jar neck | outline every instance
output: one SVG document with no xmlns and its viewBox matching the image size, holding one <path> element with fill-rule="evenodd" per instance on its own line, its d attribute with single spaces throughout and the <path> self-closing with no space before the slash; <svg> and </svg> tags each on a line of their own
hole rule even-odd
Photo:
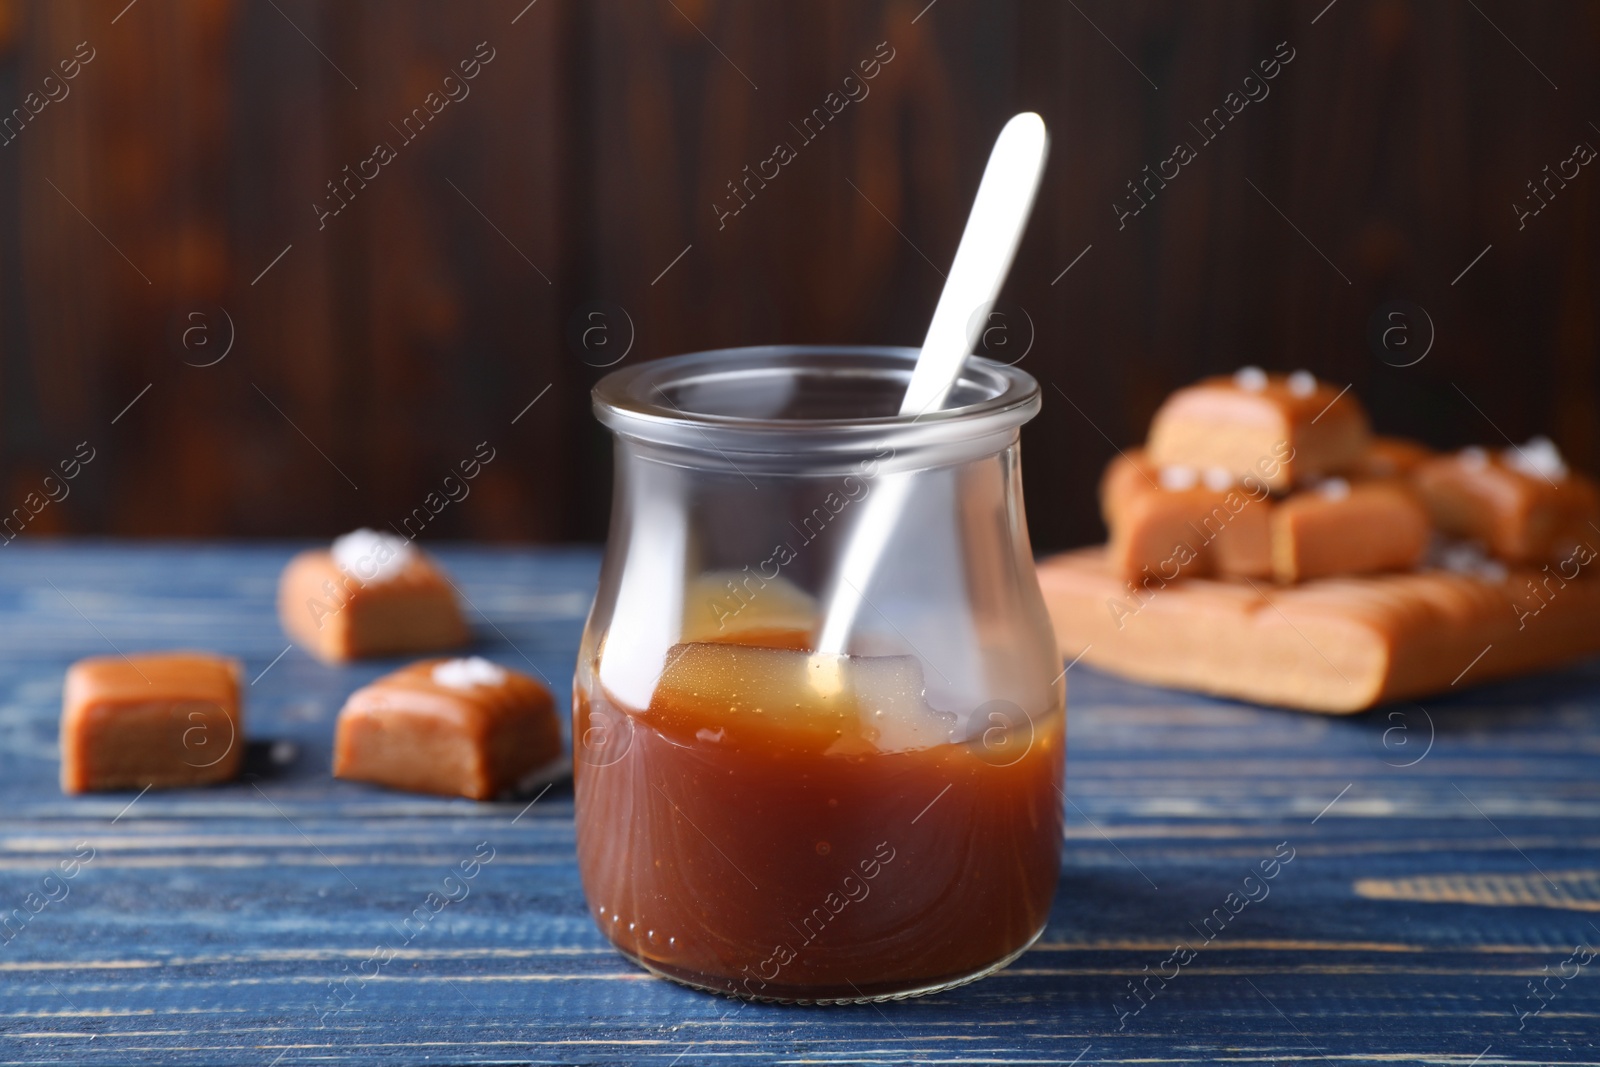
<svg viewBox="0 0 1600 1067">
<path fill-rule="evenodd" d="M 871 463 L 890 473 L 958 464 L 994 455 L 1016 443 L 1020 427 L 1040 410 L 1038 383 L 1018 369 L 970 356 L 946 408 L 915 417 L 896 414 L 918 354 L 915 349 L 775 346 L 705 352 L 645 363 L 604 378 L 593 393 L 597 418 L 623 440 L 632 456 L 680 467 L 768 474 L 841 474 Z"/>
<path fill-rule="evenodd" d="M 864 473 L 870 478 L 954 466 L 994 457 L 1019 443 L 1019 430 L 1014 427 L 972 438 L 949 439 L 935 435 L 886 434 L 876 438 L 833 442 L 822 448 L 815 441 L 797 441 L 793 452 L 743 451 L 703 441 L 699 447 L 676 443 L 668 444 L 619 434 L 618 463 L 648 463 L 752 478 L 801 476 L 827 478 Z"/>
</svg>

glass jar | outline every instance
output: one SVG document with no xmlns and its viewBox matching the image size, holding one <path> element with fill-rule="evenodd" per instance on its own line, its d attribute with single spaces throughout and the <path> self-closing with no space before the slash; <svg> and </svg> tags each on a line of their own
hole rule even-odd
<svg viewBox="0 0 1600 1067">
<path fill-rule="evenodd" d="M 619 950 L 646 969 L 690 986 L 746 998 L 792 1002 L 859 1002 L 929 993 L 981 977 L 1020 955 L 1042 932 L 1057 884 L 1062 842 L 1065 682 L 1026 536 L 1019 466 L 1019 427 L 1040 409 L 1038 383 L 1018 369 L 971 357 L 945 408 L 914 419 L 896 414 L 918 352 L 901 348 L 763 347 L 704 352 L 647 363 L 606 376 L 593 391 L 596 414 L 616 437 L 615 487 L 608 548 L 574 677 L 576 837 L 583 885 L 596 923 Z M 832 604 L 856 604 L 840 654 L 817 654 L 817 636 Z M 845 553 L 875 527 L 889 532 L 868 576 L 851 583 Z"/>
</svg>

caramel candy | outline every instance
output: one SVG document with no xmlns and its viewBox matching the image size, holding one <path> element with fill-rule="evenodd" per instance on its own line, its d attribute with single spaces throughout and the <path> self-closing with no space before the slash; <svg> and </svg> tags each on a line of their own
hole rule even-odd
<svg viewBox="0 0 1600 1067">
<path fill-rule="evenodd" d="M 1037 570 L 1062 655 L 1137 681 L 1322 712 L 1353 713 L 1387 701 L 1412 698 L 1558 665 L 1600 651 L 1600 581 L 1571 580 L 1537 603 L 1524 590 L 1542 573 L 1518 569 L 1463 573 L 1442 570 L 1319 580 L 1285 588 L 1196 578 L 1134 593 L 1107 567 L 1104 551 L 1093 547 L 1045 560 Z"/>
<path fill-rule="evenodd" d="M 1247 485 L 1233 485 L 1231 476 L 1217 469 L 1200 474 L 1187 467 L 1154 468 L 1136 449 L 1112 461 L 1102 482 L 1102 509 L 1111 532 L 1109 555 L 1113 571 L 1131 582 L 1217 574 L 1265 577 L 1272 571 L 1268 518 L 1273 505 L 1262 482 L 1252 478 Z"/>
<path fill-rule="evenodd" d="M 1251 366 L 1230 377 L 1211 378 L 1173 393 L 1155 414 L 1146 447 L 1151 461 L 1159 466 L 1184 466 L 1202 470 L 1216 467 L 1240 481 L 1251 475 L 1258 478 L 1274 491 L 1283 491 L 1321 476 L 1342 473 L 1361 459 L 1369 444 L 1367 415 L 1351 394 L 1319 381 L 1305 371 L 1273 376 Z"/>
<path fill-rule="evenodd" d="M 1592 480 L 1568 469 L 1553 443 L 1539 437 L 1523 445 L 1495 453 L 1476 447 L 1433 459 L 1419 466 L 1412 476 L 1436 527 L 1446 535 L 1478 541 L 1505 562 L 1537 564 L 1570 558 L 1576 548 L 1600 544 L 1600 494 Z"/>
<path fill-rule="evenodd" d="M 535 679 L 476 657 L 465 659 L 424 661 L 402 668 L 351 694 L 338 717 L 333 771 L 336 777 L 364 781 L 408 791 L 489 799 L 513 788 L 523 777 L 558 758 L 563 748 L 551 693 Z"/>
<path fill-rule="evenodd" d="M 450 583 L 432 559 L 405 539 L 360 529 L 335 541 L 332 550 L 310 550 L 293 557 L 281 576 L 278 597 L 279 620 L 289 637 L 324 662 L 338 662 L 357 658 L 445 650 L 463 645 L 470 637 Z"/>
<path fill-rule="evenodd" d="M 73 664 L 66 673 L 60 735 L 62 791 L 69 793 L 107 790 L 180 787 L 224 781 L 237 776 L 244 751 L 238 665 L 234 660 L 202 652 L 174 652 L 86 658 Z"/>
<path fill-rule="evenodd" d="M 1142 449 L 1131 448 L 1120 452 L 1108 464 L 1099 485 L 1099 499 L 1102 517 L 1109 528 L 1130 501 L 1160 487 L 1158 468 L 1150 462 Z"/>
<path fill-rule="evenodd" d="M 1292 583 L 1315 578 L 1411 568 L 1420 562 L 1427 551 L 1431 530 L 1427 514 L 1412 492 L 1398 481 L 1349 482 L 1336 477 L 1286 498 L 1271 511 L 1272 571 L 1278 583 Z"/>
<path fill-rule="evenodd" d="M 1419 465 L 1435 456 L 1432 450 L 1418 442 L 1403 438 L 1384 436 L 1372 437 L 1368 449 L 1350 471 L 1350 477 L 1366 480 L 1389 479 L 1409 476 Z"/>
</svg>

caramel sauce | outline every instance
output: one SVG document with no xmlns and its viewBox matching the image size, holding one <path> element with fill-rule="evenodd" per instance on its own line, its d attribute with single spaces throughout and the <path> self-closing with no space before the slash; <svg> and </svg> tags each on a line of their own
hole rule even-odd
<svg viewBox="0 0 1600 1067">
<path fill-rule="evenodd" d="M 577 848 L 583 883 L 596 923 L 622 952 L 653 971 L 692 985 L 745 997 L 805 1001 L 866 998 L 929 991 L 979 975 L 1025 948 L 1042 930 L 1056 888 L 1062 839 L 1064 710 L 968 726 L 974 737 L 952 738 L 956 716 L 940 714 L 922 701 L 921 668 L 909 657 L 851 658 L 843 667 L 844 684 L 829 692 L 810 684 L 809 636 L 800 631 L 742 633 L 735 642 L 699 642 L 675 647 L 648 709 L 622 707 L 599 688 L 575 694 Z"/>
</svg>

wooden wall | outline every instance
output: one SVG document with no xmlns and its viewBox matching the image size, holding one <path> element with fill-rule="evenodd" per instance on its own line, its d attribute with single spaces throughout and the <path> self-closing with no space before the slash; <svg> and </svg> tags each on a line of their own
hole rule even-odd
<svg viewBox="0 0 1600 1067">
<path fill-rule="evenodd" d="M 1585 166 L 1520 225 L 1514 206 L 1581 141 L 1600 148 L 1600 11 L 1591 5 L 1385 0 L 1183 4 L 1102 0 L 826 0 L 484 0 L 468 4 L 283 0 L 10 0 L 0 4 L 0 116 L 23 107 L 0 151 L 0 507 L 20 508 L 85 440 L 95 452 L 59 501 L 30 512 L 25 534 L 317 535 L 402 521 L 462 462 L 493 451 L 465 498 L 442 508 L 423 537 L 596 539 L 603 535 L 610 455 L 586 396 L 607 354 L 578 344 L 584 314 L 601 307 L 630 361 L 708 347 L 774 341 L 919 342 L 994 133 L 1012 111 L 1038 109 L 1055 143 L 1036 214 L 1004 297 L 1012 348 L 1045 386 L 1045 410 L 1024 436 L 1030 520 L 1041 550 L 1098 537 L 1092 486 L 1114 443 L 1135 443 L 1164 392 L 1203 374 L 1253 362 L 1352 382 L 1382 428 L 1449 445 L 1550 433 L 1580 465 L 1600 469 L 1596 303 L 1597 167 Z M 1405 368 L 1378 359 L 1367 340 L 1374 311 L 1401 298 L 1424 310 L 1436 337 L 1425 360 Z M 1196 153 L 1138 215 L 1119 220 L 1114 204 L 1184 140 Z M 1262 62 L 1293 54 L 1210 142 L 1195 130 Z M 794 128 L 875 55 L 892 56 L 809 142 Z M 796 154 L 732 216 L 729 188 L 782 142 Z M 361 169 L 383 141 L 395 155 L 337 204 L 327 185 Z M 94 56 L 65 81 L 60 64 L 82 47 Z M 467 82 L 458 64 L 493 52 Z"/>
</svg>

